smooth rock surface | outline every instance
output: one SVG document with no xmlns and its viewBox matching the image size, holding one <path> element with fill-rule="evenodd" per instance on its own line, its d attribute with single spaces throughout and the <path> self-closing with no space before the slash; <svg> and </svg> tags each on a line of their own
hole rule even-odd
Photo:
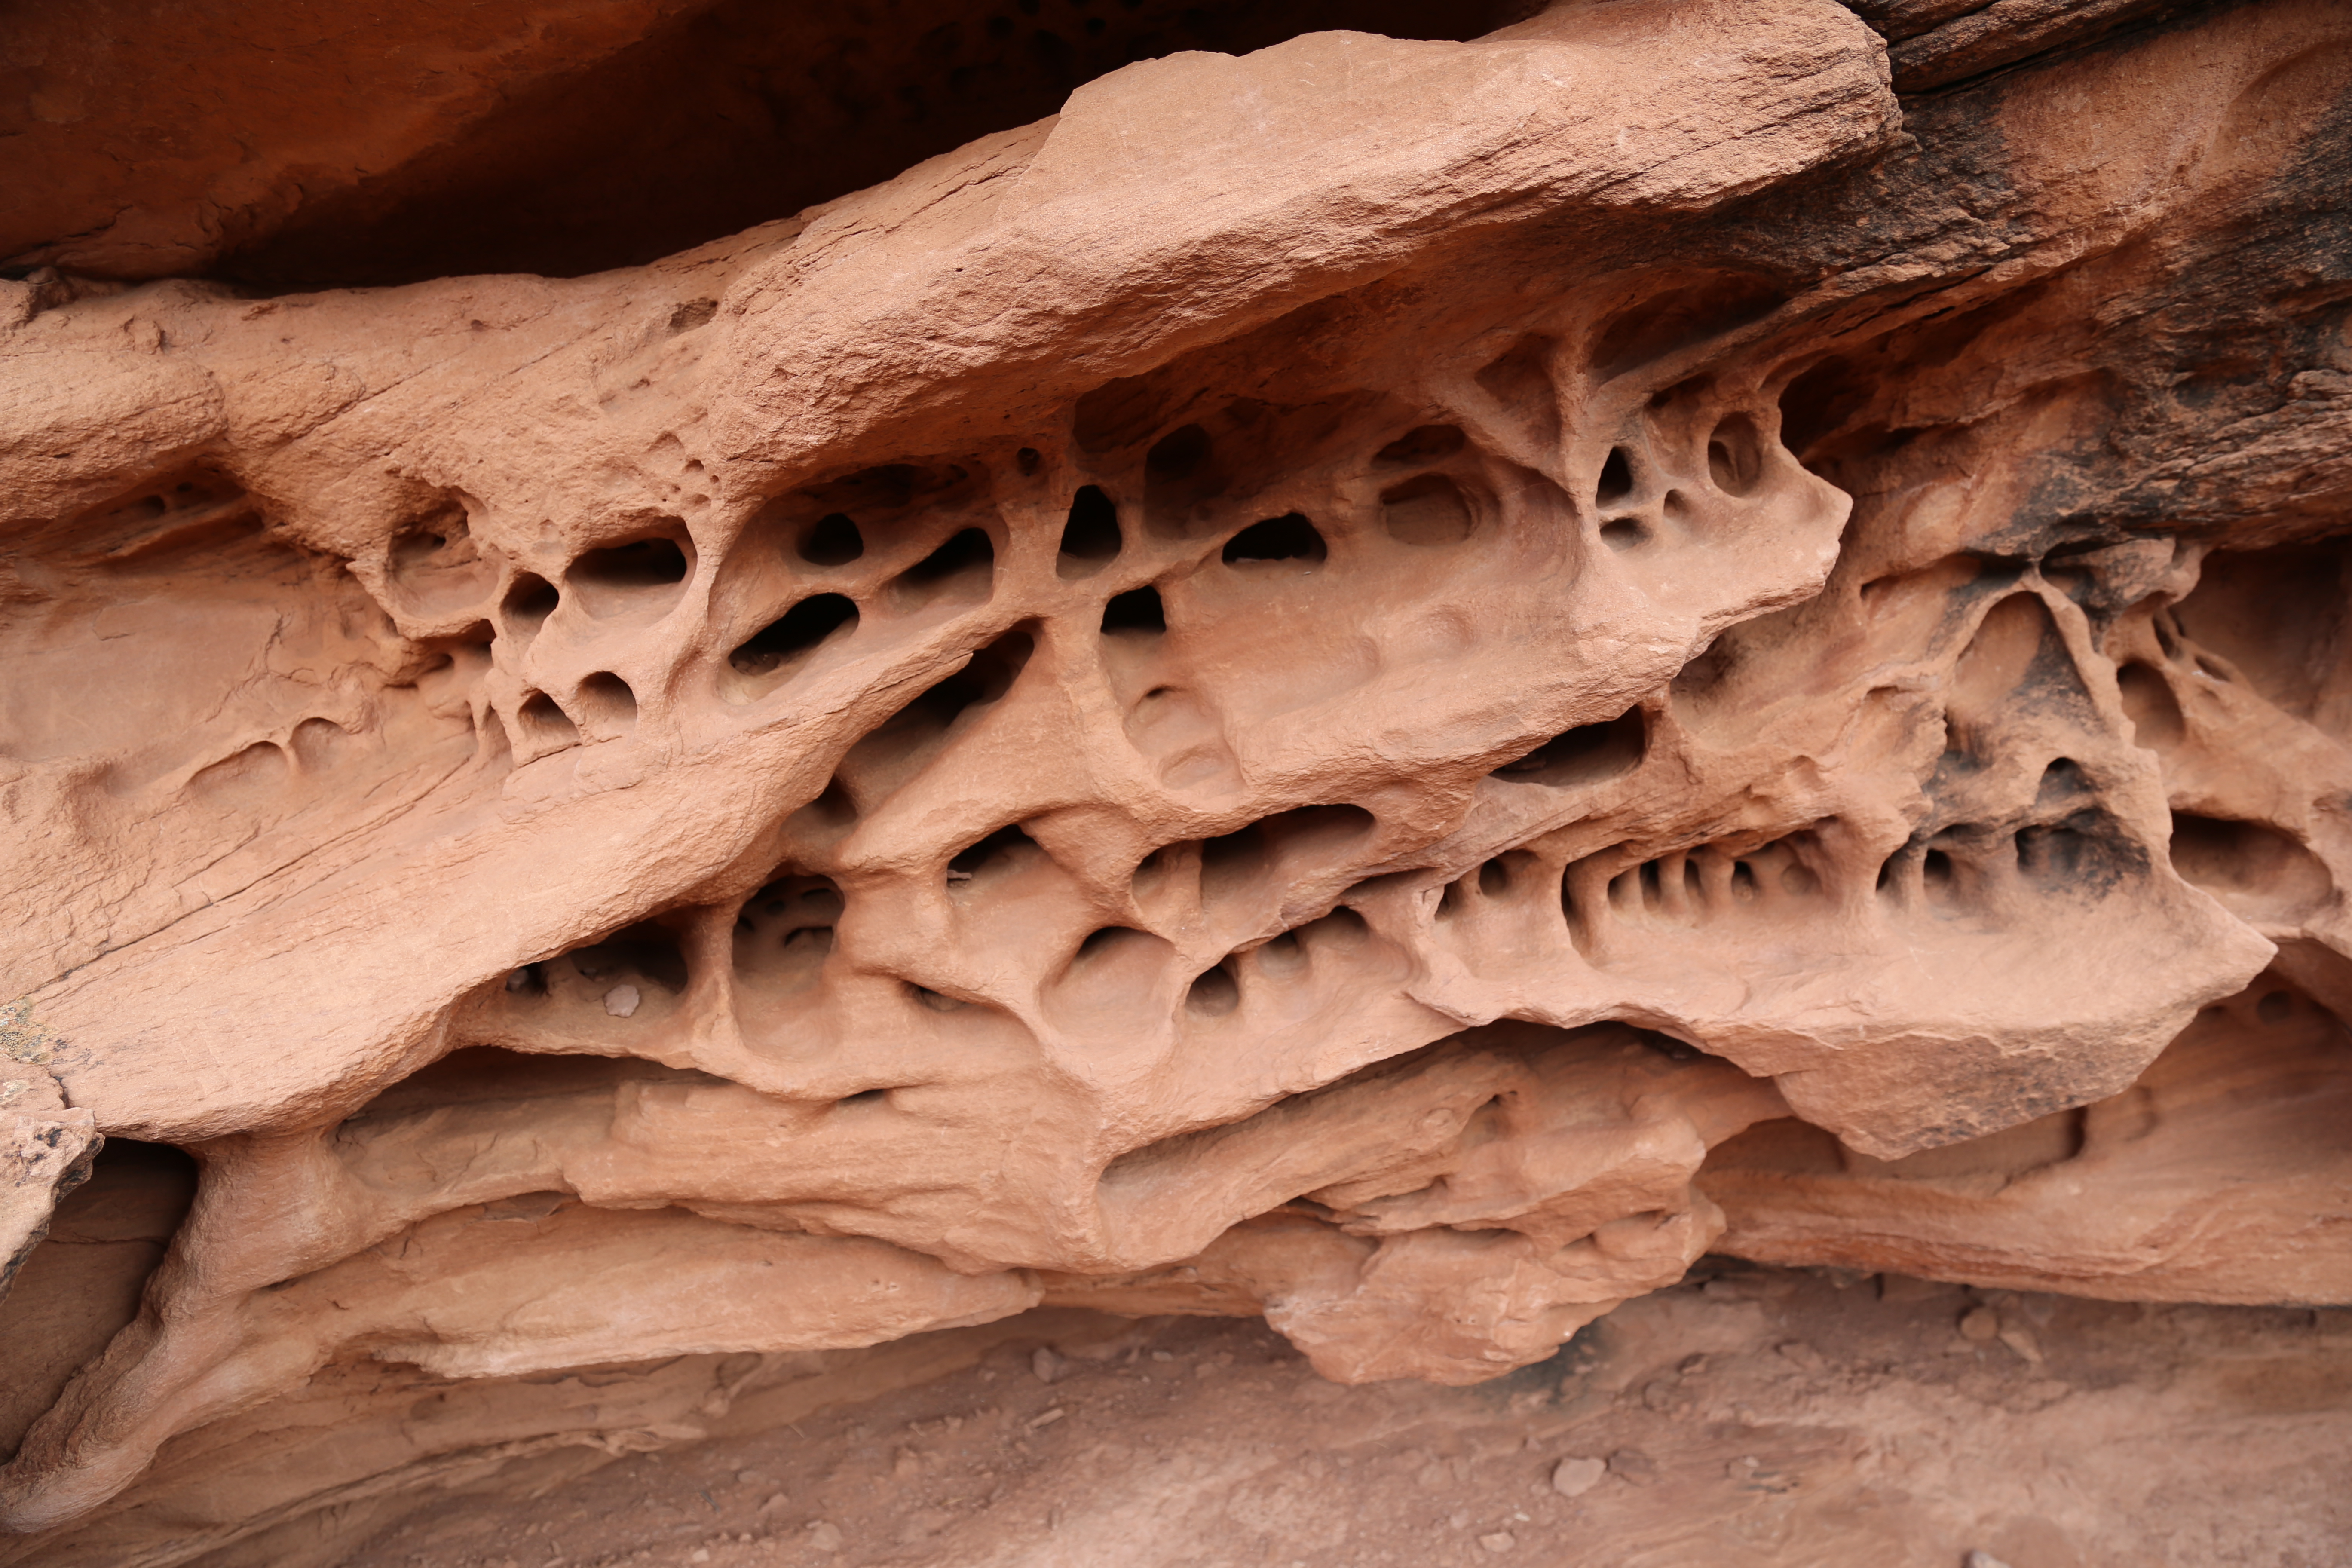
<svg viewBox="0 0 2352 1568">
<path fill-rule="evenodd" d="M 242 1562 L 394 1516 L 421 1487 L 499 1487 L 782 1420 L 846 1358 L 912 1383 L 1031 1310 L 1261 1318 L 1330 1379 L 1475 1384 L 1508 1375 L 1717 1254 L 2119 1300 L 2352 1303 L 2352 1177 L 2340 1135 L 2352 1063 L 2352 647 L 2344 610 L 2352 461 L 2352 14 L 2315 0 L 2189 8 L 1612 0 L 1559 6 L 1469 41 L 1307 30 L 1248 53 L 1164 52 L 866 188 L 637 268 L 271 295 L 160 273 L 219 257 L 160 218 L 154 254 L 0 283 L 0 874 L 8 1299 L 0 1563 Z M 444 112 L 652 24 L 625 7 L 442 87 Z M 1629 1430 L 1591 1487 L 1666 1495 L 1686 1458 Z M 1945 1337 L 2032 1361 L 2022 1320 L 1990 1301 Z M 819 1556 L 868 1552 L 858 1528 L 811 1513 L 793 1526 Z"/>
</svg>

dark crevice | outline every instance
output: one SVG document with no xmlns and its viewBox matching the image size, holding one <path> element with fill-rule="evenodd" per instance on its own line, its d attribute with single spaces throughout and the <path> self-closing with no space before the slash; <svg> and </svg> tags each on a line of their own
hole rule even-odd
<svg viewBox="0 0 2352 1568">
<path fill-rule="evenodd" d="M 657 536 L 586 552 L 572 563 L 566 576 L 573 585 L 626 591 L 662 587 L 683 582 L 690 567 L 685 550 L 676 539 Z"/>
<path fill-rule="evenodd" d="M 999 861 L 1018 858 L 1027 850 L 1041 854 L 1034 839 L 1017 825 L 1010 825 L 993 831 L 953 856 L 947 865 L 947 879 L 950 883 L 970 882 Z"/>
<path fill-rule="evenodd" d="M 502 608 L 509 621 L 524 629 L 534 629 L 554 611 L 560 603 L 560 592 L 545 579 L 530 574 L 522 574 L 516 578 L 504 597 Z"/>
<path fill-rule="evenodd" d="M 1433 473 L 1420 476 L 1381 492 L 1382 523 L 1390 536 L 1401 542 L 1414 545 L 1454 544 L 1469 537 L 1476 526 L 1473 511 L 1455 481 L 1445 474 Z"/>
<path fill-rule="evenodd" d="M 1189 989 L 1186 1000 L 1186 1010 L 1200 1016 L 1213 1018 L 1229 1015 L 1239 1005 L 1240 989 L 1228 961 L 1200 974 Z"/>
<path fill-rule="evenodd" d="M 1375 461 L 1385 464 L 1411 464 L 1433 462 L 1454 455 L 1466 445 L 1466 437 L 1459 427 L 1452 425 L 1432 425 L 1416 427 L 1388 444 L 1376 454 Z"/>
<path fill-rule="evenodd" d="M 861 558 L 866 549 L 863 534 L 851 516 L 841 512 L 827 513 L 810 525 L 796 545 L 797 552 L 804 563 L 824 567 L 842 565 Z"/>
<path fill-rule="evenodd" d="M 1638 766 L 1645 754 L 1647 733 L 1645 715 L 1637 707 L 1609 721 L 1572 728 L 1524 756 L 1494 770 L 1494 777 L 1514 783 L 1532 783 L 1557 787 L 1581 786 L 1623 775 Z"/>
<path fill-rule="evenodd" d="M 676 995 L 686 991 L 689 978 L 688 964 L 676 933 L 655 921 L 642 921 L 594 944 L 564 955 L 581 976 L 593 984 L 630 977 L 646 979 Z"/>
<path fill-rule="evenodd" d="M 1612 447 L 1597 479 L 1595 497 L 1597 506 L 1604 508 L 1622 503 L 1630 498 L 1634 487 L 1634 477 L 1630 460 L 1624 447 Z"/>
<path fill-rule="evenodd" d="M 856 604 L 845 595 L 826 593 L 802 601 L 736 648 L 729 658 L 735 670 L 746 675 L 766 674 L 812 649 L 845 626 L 854 626 L 859 616 Z"/>
<path fill-rule="evenodd" d="M 576 739 L 579 731 L 573 721 L 550 696 L 543 692 L 536 692 L 530 695 L 520 706 L 520 715 L 526 726 L 541 737 L 551 739 Z"/>
<path fill-rule="evenodd" d="M 1155 478 L 1180 479 L 1192 476 L 1208 458 L 1212 444 L 1208 432 L 1197 424 L 1183 426 L 1161 438 L 1147 452 L 1146 465 L 1148 472 Z"/>
<path fill-rule="evenodd" d="M 1128 942 L 1135 940 L 1150 941 L 1148 934 L 1130 927 L 1112 926 L 1098 929 L 1091 932 L 1081 942 L 1076 955 L 1078 960 L 1087 960 L 1103 956 Z"/>
<path fill-rule="evenodd" d="M 1281 517 L 1265 520 L 1244 528 L 1224 545 L 1221 558 L 1227 563 L 1290 562 L 1320 563 L 1328 557 L 1328 547 L 1321 532 L 1302 514 L 1289 513 Z"/>
<path fill-rule="evenodd" d="M 1114 559 L 1121 551 L 1123 541 L 1116 506 L 1098 486 L 1083 486 L 1073 498 L 1060 542 L 1060 552 L 1068 563 L 1097 563 Z"/>
<path fill-rule="evenodd" d="M 916 716 L 943 731 L 969 708 L 994 703 L 1006 695 L 1035 648 L 1035 639 L 1029 631 L 1015 628 L 973 653 L 963 668 L 936 683 L 902 711 L 902 716 Z"/>
<path fill-rule="evenodd" d="M 900 574 L 898 583 L 919 590 L 936 586 L 965 574 L 992 571 L 994 548 L 987 534 L 978 528 L 967 528 L 953 535 L 927 556 Z"/>
<path fill-rule="evenodd" d="M 910 0 L 887 11 L 722 0 L 645 12 L 643 29 L 531 46 L 544 63 L 478 83 L 483 92 L 416 99 L 419 153 L 379 158 L 354 179 L 333 158 L 284 218 L 257 207 L 232 208 L 214 226 L 247 239 L 210 269 L 247 285 L 289 288 L 395 284 L 496 272 L 572 276 L 645 263 L 814 207 L 975 141 L 1054 114 L 1081 84 L 1138 61 L 1195 50 L 1241 56 L 1304 34 L 1340 28 L 1407 38 L 1469 39 L 1517 17 L 1521 8 L 1491 1 L 1437 7 L 1414 0 L 1099 0 L 1077 12 L 1059 0 L 977 12 L 961 0 Z M 419 44 L 397 43 L 331 81 L 315 50 L 297 48 L 271 61 L 271 95 L 226 95 L 226 145 L 262 166 L 363 124 L 370 106 L 403 100 Z M 112 45 L 115 63 L 95 89 L 120 96 L 89 124 L 94 146 L 131 133 L 143 113 L 135 85 L 168 78 L 187 34 L 167 26 L 145 42 L 134 28 Z M 202 155 L 183 173 L 152 174 L 141 190 L 170 217 L 200 205 L 220 174 Z M 480 24 L 479 49 L 503 56 L 530 36 L 530 12 Z M 711 301 L 698 296 L 666 310 L 672 332 L 699 325 Z"/>
<path fill-rule="evenodd" d="M 1256 889 L 1279 860 L 1288 860 L 1287 876 L 1357 853 L 1360 842 L 1378 826 L 1372 813 L 1350 804 L 1300 807 L 1278 813 L 1227 834 L 1202 841 L 1200 855 L 1201 890 L 1204 901 L 1213 902 Z"/>
<path fill-rule="evenodd" d="M 579 689 L 579 700 L 583 710 L 593 720 L 610 727 L 625 728 L 634 723 L 638 710 L 634 690 L 618 676 L 609 672 L 600 672 L 583 679 Z"/>
<path fill-rule="evenodd" d="M 785 874 L 775 879 L 747 899 L 739 912 L 733 933 L 733 966 L 739 976 L 790 984 L 813 980 L 835 944 L 836 928 L 845 910 L 845 899 L 837 885 L 827 878 Z"/>
<path fill-rule="evenodd" d="M 7 1376 L 0 1381 L 0 1458 L 14 1455 L 31 1424 L 53 1405 L 79 1371 L 103 1352 L 111 1338 L 137 1318 L 146 1281 L 159 1265 L 196 1196 L 200 1175 L 194 1160 L 175 1146 L 108 1136 L 92 1161 L 87 1179 L 63 1191 L 48 1221 L 46 1239 L 31 1247 L 0 1297 L 0 1345 L 7 1348 Z"/>
<path fill-rule="evenodd" d="M 870 810 L 928 763 L 965 713 L 988 707 L 1007 696 L 1035 648 L 1035 637 L 1030 630 L 1017 626 L 972 654 L 963 668 L 938 681 L 859 740 L 846 754 L 824 795 L 794 816 L 794 822 L 821 838 L 839 833 L 856 819 L 861 809 Z"/>
<path fill-rule="evenodd" d="M 1148 585 L 1113 596 L 1106 605 L 1100 629 L 1107 634 L 1128 633 L 1159 634 L 1166 631 L 1167 624 L 1161 599 L 1156 589 Z"/>
</svg>

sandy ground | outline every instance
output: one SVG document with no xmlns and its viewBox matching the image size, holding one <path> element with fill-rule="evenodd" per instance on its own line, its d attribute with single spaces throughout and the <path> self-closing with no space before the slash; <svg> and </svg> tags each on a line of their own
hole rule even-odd
<svg viewBox="0 0 2352 1568">
<path fill-rule="evenodd" d="M 1620 1309 L 1545 1363 L 1477 1387 L 1329 1384 L 1256 1321 L 1047 1318 L 962 1372 L 759 1436 L 625 1459 L 531 1500 L 449 1499 L 386 1531 L 348 1559 L 352 1568 L 577 1568 L 645 1564 L 775 1568 L 1175 1568 L 1566 1564 L 1601 1568 L 1987 1568 L 2352 1566 L 2352 1311 L 2140 1306 L 1977 1292 L 1890 1277 L 1847 1279 L 1710 1262 L 1680 1287 Z"/>
</svg>

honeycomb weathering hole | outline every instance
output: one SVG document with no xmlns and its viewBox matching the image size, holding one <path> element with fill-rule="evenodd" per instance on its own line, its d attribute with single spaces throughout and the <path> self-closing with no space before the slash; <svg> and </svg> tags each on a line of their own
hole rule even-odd
<svg viewBox="0 0 2352 1568">
<path fill-rule="evenodd" d="M 1105 634 L 1125 633 L 1159 634 L 1168 630 L 1163 601 L 1155 587 L 1147 586 L 1115 595 L 1106 605 L 1098 628 Z"/>
<path fill-rule="evenodd" d="M 135 1321 L 147 1282 L 161 1265 L 196 1196 L 200 1178 L 195 1162 L 176 1146 L 110 1137 L 91 1163 L 87 1178 L 61 1194 L 45 1239 L 18 1259 L 0 1318 L 6 1333 L 8 1377 L 0 1381 L 0 1450 L 16 1452 L 34 1421 L 47 1409 L 82 1367 L 100 1357 L 113 1336 Z"/>
<path fill-rule="evenodd" d="M 1645 714 L 1637 707 L 1612 721 L 1572 728 L 1527 754 L 1494 770 L 1493 777 L 1513 783 L 1543 784 L 1554 787 L 1576 787 L 1592 784 L 1629 773 L 1640 765 L 1646 752 L 1648 722 Z"/>
<path fill-rule="evenodd" d="M 1342 866 L 1378 826 L 1372 812 L 1349 804 L 1293 808 L 1202 841 L 1199 849 L 1201 898 L 1205 905 L 1260 895 L 1271 878 L 1287 880 Z"/>
<path fill-rule="evenodd" d="M 536 735 L 549 739 L 572 740 L 578 738 L 578 728 L 570 716 L 545 692 L 531 693 L 520 706 L 519 712 L 526 727 Z"/>
<path fill-rule="evenodd" d="M 983 531 L 970 527 L 953 535 L 930 553 L 903 573 L 898 581 L 904 587 L 920 592 L 934 589 L 955 580 L 989 573 L 994 562 L 994 545 Z"/>
<path fill-rule="evenodd" d="M 1185 426 L 1167 435 L 1152 446 L 1147 456 L 1147 468 L 1156 475 L 1179 479 L 1188 477 L 1196 471 L 1208 458 L 1213 444 L 1208 432 L 1198 424 Z"/>
<path fill-rule="evenodd" d="M 386 554 L 386 573 L 401 608 L 433 618 L 453 614 L 481 613 L 496 576 L 495 564 L 483 557 L 472 538 L 463 508 L 454 508 L 394 537 Z"/>
<path fill-rule="evenodd" d="M 1624 447 L 1619 447 L 1611 449 L 1596 481 L 1595 495 L 1596 505 L 1604 508 L 1623 503 L 1632 497 L 1634 487 L 1634 474 L 1631 460 Z"/>
<path fill-rule="evenodd" d="M 2329 897 L 2334 884 L 2322 860 L 2287 834 L 2264 823 L 2175 813 L 2168 847 L 2172 864 L 2185 879 L 2232 903 L 2253 902 L 2284 912 L 2314 907 Z"/>
<path fill-rule="evenodd" d="M 1459 426 L 1449 425 L 1427 425 L 1413 428 L 1385 446 L 1376 454 L 1375 462 L 1400 465 L 1433 462 L 1453 457 L 1467 445 L 1465 434 Z"/>
<path fill-rule="evenodd" d="M 1029 835 L 1016 824 L 996 829 L 952 856 L 948 862 L 946 875 L 950 884 L 971 882 L 998 867 L 1019 860 L 1024 854 L 1043 854 Z"/>
<path fill-rule="evenodd" d="M 1222 963 L 1204 972 L 1194 980 L 1187 993 L 1185 1005 L 1187 1011 L 1202 1018 L 1220 1018 L 1231 1014 L 1238 1007 L 1241 1000 L 1240 985 L 1228 966 Z"/>
<path fill-rule="evenodd" d="M 807 653 L 835 634 L 855 626 L 858 618 L 857 605 L 845 595 L 821 594 L 804 599 L 740 645 L 730 655 L 730 662 L 738 672 L 747 675 L 766 674 Z"/>
<path fill-rule="evenodd" d="M 803 531 L 795 547 L 801 559 L 811 564 L 825 567 L 844 565 L 861 558 L 866 549 L 862 532 L 849 514 L 833 511 L 823 516 Z"/>
<path fill-rule="evenodd" d="M 1098 486 L 1081 486 L 1072 500 L 1060 541 L 1061 569 L 1064 575 L 1076 575 L 1116 558 L 1122 549 L 1122 535 L 1116 505 Z"/>
<path fill-rule="evenodd" d="M 2136 857 L 2117 844 L 2117 836 L 2102 812 L 2085 810 L 2056 823 L 2028 825 L 2012 835 L 2019 871 L 2025 879 L 2052 891 L 2094 896 L 2113 892 L 2127 872 L 2136 868 Z"/>
<path fill-rule="evenodd" d="M 2179 702 L 2163 676 L 2148 663 L 2136 661 L 2124 665 L 2116 674 L 2125 711 L 2133 723 L 2136 742 L 2158 752 L 2177 747 L 2186 737 L 2186 725 Z"/>
<path fill-rule="evenodd" d="M 966 1000 L 916 983 L 908 983 L 906 988 L 908 994 L 920 1006 L 929 1011 L 938 1013 L 951 1013 L 961 1011 L 971 1005 Z"/>
<path fill-rule="evenodd" d="M 1322 563 L 1328 555 L 1328 547 L 1320 531 L 1302 514 L 1293 513 L 1253 523 L 1225 543 L 1220 557 L 1228 564 L 1267 563 L 1296 562 L 1308 566 Z"/>
<path fill-rule="evenodd" d="M 1389 535 L 1402 542 L 1417 545 L 1454 544 L 1467 539 L 1475 529 L 1474 515 L 1458 485 L 1448 475 L 1425 475 L 1381 492 L 1382 521 Z"/>
<path fill-rule="evenodd" d="M 651 599 L 664 604 L 674 599 L 691 570 L 687 550 L 677 538 L 656 536 L 589 551 L 575 560 L 566 574 L 566 582 L 591 615 L 609 615 L 622 612 Z"/>
<path fill-rule="evenodd" d="M 929 721 L 944 730 L 971 708 L 995 703 L 1006 696 L 1035 649 L 1035 637 L 1026 629 L 1015 628 L 971 655 L 961 668 L 928 689 L 914 706 Z"/>
<path fill-rule="evenodd" d="M 672 992 L 682 992 L 687 986 L 688 971 L 676 934 L 665 927 L 646 921 L 627 929 L 588 952 L 611 956 L 620 963 L 632 965 Z M 578 963 L 586 954 L 574 955 Z"/>
<path fill-rule="evenodd" d="M 394 538 L 387 552 L 387 563 L 395 576 L 406 575 L 420 569 L 448 547 L 454 534 L 461 531 L 450 522 L 408 530 Z"/>
<path fill-rule="evenodd" d="M 634 723 L 637 715 L 637 702 L 634 692 L 625 681 L 614 674 L 604 672 L 590 676 L 582 682 L 579 691 L 581 705 L 595 722 L 608 728 L 625 729 Z"/>
<path fill-rule="evenodd" d="M 1755 491 L 1763 475 L 1763 439 L 1753 420 L 1743 413 L 1727 416 L 1717 427 L 1707 444 L 1707 465 L 1710 477 L 1717 488 L 1735 497 L 1746 497 Z"/>
<path fill-rule="evenodd" d="M 292 771 L 285 748 L 272 742 L 260 741 L 199 770 L 189 778 L 188 788 L 194 796 L 221 801 L 260 800 L 283 789 Z"/>
<path fill-rule="evenodd" d="M 557 608 L 561 601 L 560 593 L 553 584 L 534 574 L 522 573 L 510 585 L 502 602 L 502 607 L 510 624 L 527 630 L 535 628 Z"/>
<path fill-rule="evenodd" d="M 746 899 L 736 913 L 732 931 L 732 968 L 740 981 L 766 989 L 792 989 L 815 983 L 835 943 L 835 932 L 847 906 L 839 887 L 830 878 L 792 874 L 778 877 Z"/>
<path fill-rule="evenodd" d="M 2163 9 L 1819 3 L 1554 5 L 1475 42 L 1390 36 L 1444 7 L 1197 0 L 931 7 L 603 5 L 584 32 L 509 7 L 390 7 L 257 53 L 161 6 L 93 52 L 72 2 L 21 11 L 42 108 L 10 140 L 37 216 L 0 279 L 0 784 L 2 1274 L 31 1247 L 0 1313 L 0 1564 L 562 1556 L 1232 1563 L 1674 1554 L 1762 1516 L 1797 1555 L 1887 1557 L 1889 1534 L 2002 1560 L 2328 1557 L 2336 1492 L 2309 1400 L 2237 1399 L 2280 1456 L 2083 1441 L 2105 1418 L 2182 1410 L 2063 1384 L 2147 1325 L 2063 1293 L 2211 1304 L 2162 1348 L 2169 1385 L 2336 1390 L 2331 1336 L 2221 1304 L 2352 1302 L 2352 551 L 2344 513 L 2344 296 L 2310 256 L 2340 218 L 2346 18 L 2305 0 Z M 613 174 L 665 153 L 665 200 L 729 190 L 735 217 L 695 234 L 639 227 L 640 266 L 437 268 L 359 295 L 287 268 L 359 215 L 388 257 L 483 222 L 576 237 L 634 209 Z M 71 1186 L 100 1136 L 189 1146 L 204 1191 L 170 1226 L 100 1235 Z M 1999 1405 L 2006 1451 L 2062 1456 L 2068 1504 L 1923 1484 L 1904 1418 L 1931 1406 L 1949 1443 Z M 786 128 L 862 124 L 769 160 L 692 156 L 697 121 Z M 707 1439 L 762 1470 L 656 1510 L 646 1491 L 702 1464 L 627 1457 Z M 1157 1426 L 1143 1499 L 1104 1488 L 1144 1391 L 1214 1432 Z M 2271 1539 L 2246 1549 L 2176 1510 L 2260 1490 Z M 177 79 L 208 84 L 163 158 L 140 148 Z M 815 207 L 761 182 L 866 156 Z M 2291 1374 L 2233 1360 L 2261 1323 L 2298 1341 Z M 445 1519 L 498 1506 L 513 1528 L 462 1541 Z M 1895 1524 L 1839 1512 L 1863 1494 L 1908 1499 Z M 1302 1368 L 1386 1392 L 1310 1395 Z M 2128 1506 L 2082 1505 L 2102 1464 Z M 191 228 L 169 186 L 217 197 Z"/>
<path fill-rule="evenodd" d="M 1478 372 L 1475 380 L 1507 414 L 1527 425 L 1545 445 L 1557 438 L 1559 416 L 1550 361 L 1558 342 L 1544 333 L 1528 333 Z"/>
<path fill-rule="evenodd" d="M 1076 955 L 1079 960 L 1098 959 L 1109 956 L 1116 949 L 1139 941 L 1148 942 L 1154 941 L 1148 934 L 1130 927 L 1104 927 L 1091 932 L 1081 942 Z"/>
<path fill-rule="evenodd" d="M 1032 656 L 1036 643 L 1031 631 L 1016 627 L 966 658 L 961 667 L 929 686 L 853 744 L 818 799 L 793 816 L 794 823 L 822 840 L 834 837 L 922 773 L 955 734 L 1007 696 Z"/>
</svg>

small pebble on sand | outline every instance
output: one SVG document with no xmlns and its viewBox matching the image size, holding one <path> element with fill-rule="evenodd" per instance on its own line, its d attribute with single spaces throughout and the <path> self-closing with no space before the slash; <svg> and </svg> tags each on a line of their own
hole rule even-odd
<svg viewBox="0 0 2352 1568">
<path fill-rule="evenodd" d="M 625 1018 L 631 1016 L 640 1005 L 641 994 L 635 985 L 623 984 L 614 987 L 604 994 L 604 1005 L 609 1016 Z"/>
<path fill-rule="evenodd" d="M 1607 1462 L 1600 1458 L 1571 1457 L 1562 1458 L 1553 1468 L 1550 1482 L 1553 1490 L 1561 1496 L 1570 1498 L 1581 1496 L 1598 1484 L 1607 1470 Z"/>
</svg>

